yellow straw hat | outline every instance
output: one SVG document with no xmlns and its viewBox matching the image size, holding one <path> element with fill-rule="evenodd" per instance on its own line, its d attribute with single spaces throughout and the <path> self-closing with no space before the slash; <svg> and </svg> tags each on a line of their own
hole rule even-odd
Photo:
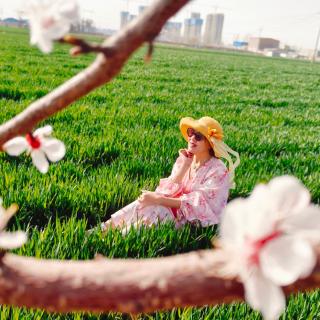
<svg viewBox="0 0 320 320">
<path fill-rule="evenodd" d="M 218 121 L 213 118 L 209 117 L 203 117 L 197 120 L 190 117 L 186 117 L 181 119 L 180 124 L 180 130 L 182 134 L 186 141 L 188 141 L 187 129 L 192 128 L 196 131 L 200 132 L 204 136 L 206 137 L 212 148 L 217 158 L 225 158 L 229 164 L 229 168 L 230 180 L 232 184 L 232 187 L 234 187 L 234 181 L 233 183 L 234 176 L 234 172 L 236 168 L 240 163 L 239 154 L 233 150 L 226 144 L 222 141 L 224 136 L 222 128 Z M 230 154 L 236 157 L 236 161 L 233 163 L 232 159 Z"/>
</svg>

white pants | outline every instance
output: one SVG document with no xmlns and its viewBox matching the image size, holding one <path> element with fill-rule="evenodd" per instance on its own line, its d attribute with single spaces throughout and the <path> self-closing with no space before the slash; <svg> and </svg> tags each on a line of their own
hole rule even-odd
<svg viewBox="0 0 320 320">
<path fill-rule="evenodd" d="M 172 220 L 174 220 L 174 217 L 172 213 L 171 209 L 163 206 L 155 205 L 145 207 L 141 209 L 139 206 L 139 202 L 136 200 L 125 207 L 116 212 L 117 213 L 112 214 L 110 220 L 113 225 L 114 226 L 123 228 L 133 226 L 137 226 L 141 224 L 148 226 L 162 222 Z"/>
</svg>

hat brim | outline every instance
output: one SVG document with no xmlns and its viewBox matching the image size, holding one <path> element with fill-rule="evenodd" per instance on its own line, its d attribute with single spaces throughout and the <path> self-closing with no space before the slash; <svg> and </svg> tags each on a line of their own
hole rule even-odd
<svg viewBox="0 0 320 320">
<path fill-rule="evenodd" d="M 208 131 L 207 127 L 202 124 L 197 120 L 194 119 L 190 117 L 184 117 L 186 118 L 182 118 L 180 122 L 180 130 L 185 140 L 188 142 L 188 137 L 187 132 L 188 128 L 192 128 L 196 131 L 200 132 L 207 140 L 214 151 L 214 146 L 210 139 L 207 131 Z"/>
</svg>

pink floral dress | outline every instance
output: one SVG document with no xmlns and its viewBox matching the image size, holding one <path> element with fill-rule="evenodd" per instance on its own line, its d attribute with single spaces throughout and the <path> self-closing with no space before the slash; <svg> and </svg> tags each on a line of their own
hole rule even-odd
<svg viewBox="0 0 320 320">
<path fill-rule="evenodd" d="M 127 226 L 140 224 L 151 225 L 163 221 L 174 220 L 177 227 L 189 222 L 200 222 L 202 226 L 216 225 L 219 221 L 222 210 L 226 205 L 229 193 L 230 184 L 228 170 L 222 161 L 213 157 L 201 166 L 196 172 L 194 177 L 190 177 L 190 170 L 187 171 L 181 183 L 174 183 L 171 179 L 179 168 L 182 162 L 181 155 L 176 161 L 173 167 L 171 175 L 167 178 L 161 180 L 155 191 L 169 197 L 180 198 L 181 204 L 180 209 L 175 209 L 157 205 L 145 207 L 141 209 L 137 200 L 124 207 L 110 217 L 115 226 Z"/>
</svg>

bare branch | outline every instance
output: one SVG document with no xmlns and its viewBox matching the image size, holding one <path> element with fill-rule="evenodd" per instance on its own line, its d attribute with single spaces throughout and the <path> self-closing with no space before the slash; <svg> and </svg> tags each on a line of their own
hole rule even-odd
<svg viewBox="0 0 320 320">
<path fill-rule="evenodd" d="M 114 53 L 114 51 L 110 48 L 104 45 L 92 44 L 84 40 L 71 35 L 68 35 L 59 40 L 59 42 L 64 43 L 66 43 L 75 46 L 70 50 L 70 54 L 74 56 L 81 54 L 92 53 L 90 52 L 100 53 L 104 54 L 106 58 L 111 58 Z"/>
<path fill-rule="evenodd" d="M 221 267 L 218 250 L 204 250 L 170 257 L 140 260 L 134 259 L 122 260 L 118 259 L 108 260 L 100 257 L 91 261 L 74 261 L 42 260 L 7 254 L 2 257 L 2 262 L 0 266 L 0 303 L 3 304 L 36 308 L 59 312 L 82 311 L 102 312 L 113 311 L 136 314 L 168 309 L 179 307 L 209 305 L 238 301 L 244 299 L 243 285 L 235 280 L 226 280 L 220 277 Z M 286 294 L 303 290 L 308 290 L 318 287 L 320 283 L 320 266 L 319 261 L 312 275 L 304 280 L 300 280 L 293 285 L 285 288 Z"/>
<path fill-rule="evenodd" d="M 151 60 L 154 49 L 154 47 L 153 42 L 149 42 L 148 47 L 148 49 L 147 54 L 146 54 L 144 59 L 146 63 L 149 63 Z"/>
<path fill-rule="evenodd" d="M 104 41 L 102 47 L 112 53 L 108 59 L 105 54 L 99 54 L 94 62 L 87 68 L 45 96 L 31 104 L 30 106 L 15 117 L 4 124 L 0 126 L 0 146 L 2 146 L 7 140 L 30 131 L 41 121 L 66 107 L 81 97 L 87 94 L 94 89 L 110 81 L 113 77 L 119 73 L 124 64 L 129 58 L 133 52 L 145 42 L 152 42 L 159 33 L 166 21 L 188 2 L 188 0 L 156 0 L 154 4 L 145 10 L 143 14 L 114 36 Z"/>
</svg>

